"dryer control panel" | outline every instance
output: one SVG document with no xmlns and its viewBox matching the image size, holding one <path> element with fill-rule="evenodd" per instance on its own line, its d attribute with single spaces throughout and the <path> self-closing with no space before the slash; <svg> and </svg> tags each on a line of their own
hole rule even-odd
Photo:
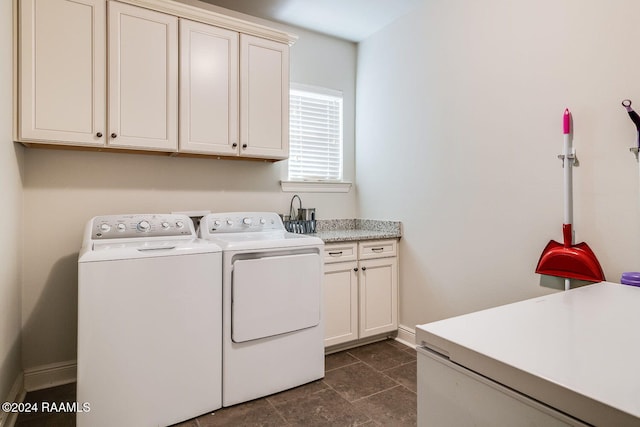
<svg viewBox="0 0 640 427">
<path fill-rule="evenodd" d="M 143 238 L 156 237 L 185 236 L 197 237 L 191 220 L 187 215 L 167 214 L 136 214 L 134 215 L 114 215 L 94 217 L 91 222 L 91 239 L 96 240 L 130 238 L 145 237 Z"/>
<path fill-rule="evenodd" d="M 225 233 L 240 232 L 257 232 L 284 231 L 284 227 L 281 218 L 277 213 L 269 212 L 234 212 L 230 213 L 215 213 L 204 216 L 200 222 L 201 230 L 201 234 Z"/>
</svg>

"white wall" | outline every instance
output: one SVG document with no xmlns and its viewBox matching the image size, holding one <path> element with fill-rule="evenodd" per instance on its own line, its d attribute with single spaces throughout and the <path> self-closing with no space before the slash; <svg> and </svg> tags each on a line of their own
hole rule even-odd
<svg viewBox="0 0 640 427">
<path fill-rule="evenodd" d="M 0 5 L 0 191 L 0 222 L 3 226 L 2 235 L 0 239 L 0 398 L 6 398 L 10 390 L 21 371 L 21 348 L 20 277 L 22 216 L 22 187 L 21 176 L 23 160 L 22 156 L 23 148 L 12 143 L 12 64 L 13 40 L 12 1 L 2 1 Z"/>
<path fill-rule="evenodd" d="M 286 178 L 286 162 L 271 163 L 189 158 L 172 158 L 149 155 L 121 154 L 31 149 L 25 151 L 24 220 L 27 225 L 24 242 L 23 319 L 23 361 L 25 369 L 76 359 L 77 295 L 77 253 L 80 247 L 84 225 L 93 215 L 191 210 L 231 211 L 260 210 L 287 213 L 292 194 L 281 192 L 279 181 Z M 354 179 L 354 124 L 356 44 L 297 29 L 289 29 L 300 37 L 291 50 L 291 81 L 324 86 L 344 91 L 346 119 L 351 124 L 345 129 L 346 179 Z M 355 197 L 353 192 L 344 195 L 300 193 L 304 206 L 317 208 L 319 218 L 351 218 L 356 214 Z"/>
<path fill-rule="evenodd" d="M 547 293 L 534 270 L 541 252 L 549 239 L 561 240 L 562 206 L 562 167 L 556 156 L 562 152 L 562 112 L 568 106 L 574 114 L 575 145 L 581 166 L 574 169 L 576 241 L 587 241 L 598 257 L 609 280 L 617 281 L 623 271 L 640 270 L 640 220 L 637 164 L 628 149 L 636 140 L 636 131 L 619 102 L 625 98 L 635 99 L 640 110 L 640 58 L 637 54 L 639 2 L 631 0 L 596 1 L 550 0 L 515 2 L 507 0 L 433 0 L 360 44 L 358 60 L 356 162 L 360 217 L 402 220 L 400 322 L 410 326 Z"/>
</svg>

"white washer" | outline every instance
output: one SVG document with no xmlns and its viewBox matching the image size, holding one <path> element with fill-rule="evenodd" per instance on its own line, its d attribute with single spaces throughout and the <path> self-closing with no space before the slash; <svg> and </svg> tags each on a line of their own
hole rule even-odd
<svg viewBox="0 0 640 427">
<path fill-rule="evenodd" d="M 324 355 L 322 309 L 322 262 L 323 242 L 319 238 L 286 232 L 278 214 L 261 212 L 214 213 L 204 216 L 200 224 L 200 234 L 202 238 L 213 241 L 223 248 L 223 407 L 254 399 L 314 381 L 324 376 Z"/>
<path fill-rule="evenodd" d="M 221 408 L 221 250 L 217 245 L 198 239 L 191 221 L 186 215 L 120 215 L 95 217 L 88 222 L 78 263 L 78 339 L 77 402 L 89 403 L 90 411 L 77 413 L 77 426 L 166 426 Z"/>
</svg>

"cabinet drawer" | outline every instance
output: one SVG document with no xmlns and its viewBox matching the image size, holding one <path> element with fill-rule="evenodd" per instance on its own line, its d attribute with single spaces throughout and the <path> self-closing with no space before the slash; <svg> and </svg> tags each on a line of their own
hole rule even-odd
<svg viewBox="0 0 640 427">
<path fill-rule="evenodd" d="M 324 246 L 324 263 L 331 263 L 349 261 L 355 261 L 357 258 L 357 243 L 337 243 L 333 244 L 328 244 Z"/>
<path fill-rule="evenodd" d="M 389 239 L 390 240 L 367 241 L 358 243 L 358 258 L 362 260 L 367 259 L 397 256 L 397 240 Z"/>
</svg>

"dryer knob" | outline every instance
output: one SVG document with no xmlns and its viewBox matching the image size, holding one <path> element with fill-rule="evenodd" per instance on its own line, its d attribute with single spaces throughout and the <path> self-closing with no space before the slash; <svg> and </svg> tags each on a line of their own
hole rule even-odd
<svg viewBox="0 0 640 427">
<path fill-rule="evenodd" d="M 252 222 L 252 218 L 248 217 L 245 217 L 243 220 L 243 224 L 247 225 L 251 225 L 253 221 Z"/>
<path fill-rule="evenodd" d="M 229 226 L 233 225 L 233 221 L 230 219 L 229 218 L 226 222 L 228 226 L 229 224 Z"/>
<path fill-rule="evenodd" d="M 267 224 L 266 223 L 266 220 L 263 218 L 260 219 L 260 224 L 263 225 Z"/>
<path fill-rule="evenodd" d="M 165 221 L 166 222 L 162 222 L 161 225 L 162 229 L 166 229 L 165 230 L 169 228 L 170 226 L 170 224 L 169 223 Z"/>
<path fill-rule="evenodd" d="M 118 225 L 117 223 L 116 229 L 117 227 L 117 231 L 122 232 L 126 230 L 126 225 L 123 223 L 119 223 Z"/>
<path fill-rule="evenodd" d="M 184 226 L 184 222 L 182 221 L 176 221 L 176 227 L 180 229 L 182 229 Z"/>
<path fill-rule="evenodd" d="M 110 231 L 111 227 L 109 224 L 104 223 L 99 226 L 100 231 L 105 232 L 106 232 Z"/>
<path fill-rule="evenodd" d="M 151 226 L 149 222 L 145 220 L 141 221 L 137 224 L 137 230 L 141 231 L 142 232 L 146 232 L 150 231 Z"/>
<path fill-rule="evenodd" d="M 223 223 L 219 220 L 215 220 L 213 223 L 216 228 L 220 227 L 222 224 Z"/>
</svg>

